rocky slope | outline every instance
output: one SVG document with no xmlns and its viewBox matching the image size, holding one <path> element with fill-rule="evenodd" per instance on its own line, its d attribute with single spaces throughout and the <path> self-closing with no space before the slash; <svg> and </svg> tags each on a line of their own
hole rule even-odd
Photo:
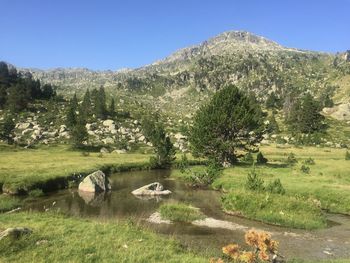
<svg viewBox="0 0 350 263">
<path fill-rule="evenodd" d="M 268 39 L 247 32 L 235 31 L 229 31 L 221 34 L 195 46 L 179 50 L 166 58 L 147 66 L 132 70 L 112 71 L 94 71 L 86 69 L 72 68 L 65 69 L 61 68 L 49 70 L 23 69 L 23 71 L 30 71 L 34 76 L 43 82 L 47 82 L 57 85 L 60 93 L 67 95 L 76 92 L 81 93 L 88 88 L 95 88 L 102 85 L 114 95 L 130 97 L 130 93 L 138 100 L 142 102 L 151 102 L 155 107 L 169 111 L 193 112 L 201 102 L 212 92 L 227 84 L 234 84 L 245 90 L 254 92 L 260 100 L 264 101 L 271 92 L 275 92 L 282 100 L 291 93 L 299 94 L 306 91 L 313 93 L 316 97 L 321 95 L 326 91 L 331 91 L 336 103 L 349 103 L 350 52 L 338 54 L 330 54 L 300 50 L 284 47 Z"/>
</svg>

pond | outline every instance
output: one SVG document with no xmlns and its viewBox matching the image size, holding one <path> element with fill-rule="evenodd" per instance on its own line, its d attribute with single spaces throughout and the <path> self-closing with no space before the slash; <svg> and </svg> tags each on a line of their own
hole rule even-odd
<svg viewBox="0 0 350 263">
<path fill-rule="evenodd" d="M 209 256 L 216 256 L 221 254 L 221 247 L 229 243 L 235 243 L 244 244 L 244 232 L 252 228 L 271 232 L 273 239 L 280 241 L 280 253 L 288 258 L 319 259 L 350 258 L 350 217 L 342 215 L 328 214 L 329 225 L 327 229 L 311 231 L 292 229 L 269 225 L 235 216 L 227 215 L 221 211 L 220 202 L 221 193 L 216 191 L 192 189 L 179 180 L 173 180 L 170 176 L 171 171 L 158 170 L 144 171 L 117 173 L 110 176 L 112 183 L 112 191 L 96 195 L 82 194 L 75 189 L 63 190 L 27 203 L 27 209 L 43 211 L 54 208 L 70 215 L 92 218 L 98 220 L 105 220 L 132 219 L 162 235 L 171 236 L 180 241 L 185 246 L 193 250 L 202 252 Z M 182 223 L 164 224 L 157 224 L 146 221 L 157 209 L 162 203 L 174 201 L 184 202 L 199 208 L 208 217 L 231 222 L 238 226 L 237 229 L 213 228 Z M 172 191 L 171 195 L 164 197 L 142 198 L 132 195 L 131 191 L 153 182 L 160 182 L 167 189 Z"/>
</svg>

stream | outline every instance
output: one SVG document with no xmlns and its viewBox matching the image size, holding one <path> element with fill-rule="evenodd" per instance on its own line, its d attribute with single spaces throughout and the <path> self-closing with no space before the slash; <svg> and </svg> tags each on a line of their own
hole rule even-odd
<svg viewBox="0 0 350 263">
<path fill-rule="evenodd" d="M 209 257 L 221 255 L 221 248 L 229 243 L 244 244 L 244 232 L 252 228 L 272 233 L 272 238 L 280 242 L 279 252 L 288 258 L 315 259 L 313 260 L 343 258 L 350 258 L 350 217 L 336 214 L 327 214 L 329 225 L 327 229 L 308 231 L 275 226 L 235 216 L 226 215 L 221 211 L 220 202 L 221 193 L 216 191 L 192 189 L 179 180 L 174 180 L 169 176 L 172 171 L 160 170 L 151 171 L 141 171 L 117 173 L 110 176 L 112 183 L 112 191 L 96 195 L 79 193 L 77 189 L 62 190 L 34 200 L 27 203 L 26 209 L 41 211 L 53 208 L 70 215 L 93 218 L 97 220 L 132 219 L 161 235 L 173 237 L 192 250 L 203 253 Z M 207 217 L 230 222 L 239 227 L 235 229 L 216 228 L 183 223 L 163 224 L 157 224 L 146 221 L 163 202 L 172 202 L 174 201 L 184 202 L 200 209 Z M 167 189 L 172 191 L 171 195 L 164 197 L 146 197 L 142 198 L 132 195 L 131 191 L 145 185 L 156 181 L 160 182 Z"/>
</svg>

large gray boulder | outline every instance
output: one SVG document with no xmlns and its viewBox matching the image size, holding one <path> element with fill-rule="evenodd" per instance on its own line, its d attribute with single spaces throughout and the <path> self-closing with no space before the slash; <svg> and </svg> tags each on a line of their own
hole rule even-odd
<svg viewBox="0 0 350 263">
<path fill-rule="evenodd" d="M 164 190 L 163 186 L 158 182 L 154 182 L 154 183 L 149 184 L 132 191 L 132 194 L 137 195 L 143 196 L 146 195 L 150 196 L 163 195 L 167 195 L 171 194 L 171 191 L 169 190 Z"/>
<path fill-rule="evenodd" d="M 79 185 L 79 191 L 90 192 L 94 193 L 106 191 L 111 189 L 111 187 L 110 183 L 108 179 L 102 171 L 98 170 L 84 178 L 84 179 Z"/>
</svg>

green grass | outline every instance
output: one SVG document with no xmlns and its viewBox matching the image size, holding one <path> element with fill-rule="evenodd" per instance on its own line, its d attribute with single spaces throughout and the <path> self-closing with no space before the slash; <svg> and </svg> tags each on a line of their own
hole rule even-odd
<svg viewBox="0 0 350 263">
<path fill-rule="evenodd" d="M 350 175 L 348 171 L 350 170 L 350 162 L 344 159 L 345 153 L 345 149 L 317 148 L 313 147 L 295 148 L 278 148 L 272 146 L 260 148 L 269 161 L 269 164 L 255 167 L 256 171 L 260 174 L 262 179 L 267 183 L 279 178 L 286 191 L 286 196 L 300 196 L 320 202 L 322 208 L 328 210 L 329 212 L 350 214 Z M 213 183 L 213 188 L 229 191 L 244 189 L 245 181 L 249 172 L 252 168 L 247 165 L 238 165 L 231 168 L 225 169 L 223 175 Z M 311 171 L 307 175 L 299 170 L 303 161 L 310 157 L 315 160 L 315 164 L 309 166 Z M 286 159 L 289 152 L 293 152 L 296 156 L 298 163 L 293 166 L 284 166 L 282 162 Z"/>
<path fill-rule="evenodd" d="M 19 199 L 11 196 L 4 195 L 0 195 L 0 213 L 3 212 L 9 211 L 16 208 L 20 207 L 22 203 L 21 202 Z"/>
<path fill-rule="evenodd" d="M 95 170 L 100 169 L 107 170 L 113 167 L 117 170 L 122 170 L 128 167 L 141 167 L 147 165 L 150 155 L 140 154 L 124 154 L 120 155 L 112 153 L 100 155 L 100 153 L 92 153 L 88 156 L 84 156 L 78 151 L 70 150 L 69 146 L 62 145 L 54 146 L 43 146 L 38 149 L 30 149 L 16 148 L 3 145 L 0 145 L 0 168 L 1 172 L 0 177 L 0 185 L 13 192 L 23 191 L 27 192 L 36 188 L 44 189 L 61 185 L 65 186 L 67 184 L 66 180 L 76 174 L 86 174 Z"/>
<path fill-rule="evenodd" d="M 69 218 L 62 215 L 51 213 L 18 213 L 20 214 L 0 215 L 1 224 L 0 228 L 4 229 L 8 227 L 21 226 L 26 226 L 33 230 L 32 234 L 27 236 L 23 236 L 18 240 L 14 240 L 6 239 L 0 240 L 0 262 L 117 262 L 148 262 L 208 262 L 208 259 L 203 258 L 187 251 L 172 239 L 160 237 L 153 233 L 143 230 L 133 223 L 123 222 L 99 222 L 74 218 Z"/>
<path fill-rule="evenodd" d="M 188 223 L 196 220 L 204 218 L 204 216 L 200 211 L 199 209 L 190 206 L 182 203 L 171 203 L 169 204 L 163 204 L 159 207 L 159 211 L 162 218 L 165 219 L 173 221 L 184 222 L 188 222 Z"/>
<path fill-rule="evenodd" d="M 248 191 L 244 191 L 233 191 L 223 197 L 222 205 L 224 210 L 230 212 L 238 212 L 245 217 L 277 225 L 282 225 L 287 227 L 307 229 L 316 229 L 326 227 L 326 221 L 321 210 L 314 205 L 311 201 L 306 201 L 300 198 L 275 194 L 256 192 Z"/>
<path fill-rule="evenodd" d="M 265 146 L 260 148 L 264 155 L 269 161 L 267 165 L 256 165 L 255 169 L 264 181 L 266 185 L 279 178 L 286 192 L 284 196 L 273 198 L 280 201 L 272 202 L 270 211 L 267 206 L 259 209 L 263 211 L 246 211 L 260 205 L 257 199 L 258 194 L 249 195 L 253 200 L 247 200 L 248 196 L 242 197 L 241 202 L 251 205 L 251 208 L 242 205 L 240 212 L 250 218 L 260 220 L 266 222 L 301 228 L 317 228 L 325 226 L 324 217 L 316 218 L 320 211 L 315 206 L 311 208 L 312 213 L 309 214 L 305 208 L 311 203 L 319 204 L 321 208 L 334 213 L 350 214 L 350 175 L 348 171 L 350 170 L 350 161 L 345 160 L 345 149 L 306 147 L 288 147 L 278 148 L 275 146 Z M 226 168 L 221 176 L 213 182 L 212 187 L 232 194 L 239 193 L 243 194 L 244 192 L 247 176 L 252 169 L 251 165 L 240 163 L 230 168 Z M 285 165 L 285 161 L 290 152 L 294 153 L 299 162 L 293 166 L 289 166 Z M 316 164 L 308 165 L 311 171 L 307 174 L 302 172 L 300 169 L 305 160 L 309 160 L 310 157 L 314 160 Z M 284 205 L 282 201 L 288 204 L 288 211 L 283 211 L 291 215 L 288 220 L 281 217 L 279 213 Z M 172 172 L 172 176 L 180 178 L 184 176 L 180 171 L 176 170 Z M 302 217 L 304 213 L 311 220 L 310 223 L 304 222 Z M 203 167 L 198 166 L 190 168 L 196 171 L 203 170 Z M 298 202 L 306 205 L 297 206 Z M 302 214 L 300 218 L 296 215 Z M 240 210 L 236 206 L 235 210 Z"/>
<path fill-rule="evenodd" d="M 133 153 L 123 154 L 108 153 L 104 154 L 96 152 L 92 152 L 87 156 L 78 151 L 73 150 L 67 145 L 59 145 L 41 146 L 37 149 L 26 149 L 0 144 L 0 187 L 15 194 L 20 193 L 27 193 L 33 190 L 42 190 L 46 192 L 63 188 L 68 187 L 69 181 L 74 179 L 74 175 L 86 175 L 98 169 L 108 173 L 132 170 L 148 169 L 150 154 Z M 198 164 L 203 163 L 203 160 L 196 160 L 189 154 L 189 164 Z"/>
</svg>

